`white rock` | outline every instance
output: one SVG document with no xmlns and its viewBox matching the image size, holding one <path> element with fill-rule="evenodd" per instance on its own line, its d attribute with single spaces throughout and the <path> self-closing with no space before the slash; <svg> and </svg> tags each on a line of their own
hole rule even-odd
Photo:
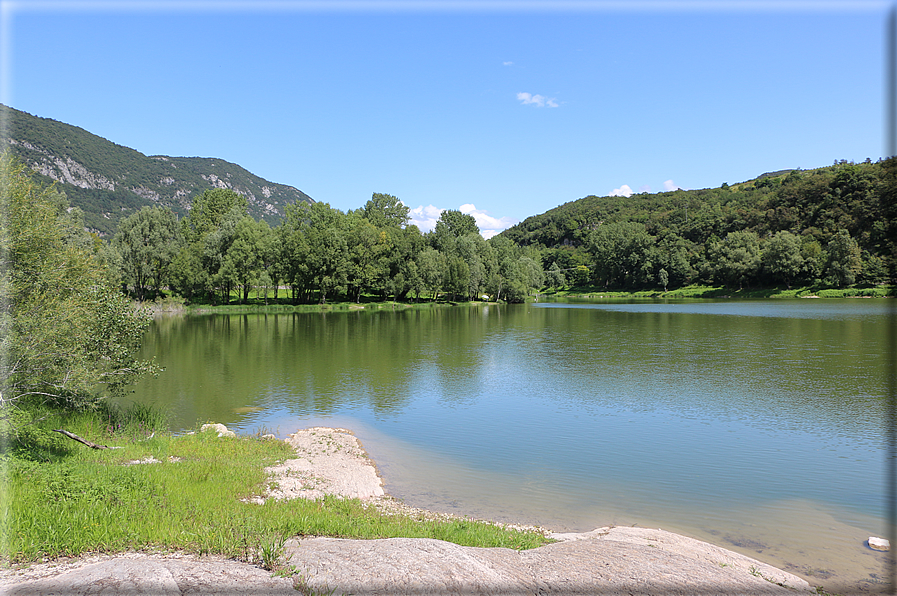
<svg viewBox="0 0 897 596">
<path fill-rule="evenodd" d="M 217 432 L 219 437 L 236 437 L 236 433 L 227 429 L 225 425 L 218 423 L 213 423 L 211 424 L 205 424 L 200 428 L 200 432 L 204 432 L 210 430 Z"/>
<path fill-rule="evenodd" d="M 886 539 L 875 537 L 869 537 L 867 541 L 869 547 L 875 550 L 882 551 L 889 551 L 890 547 L 889 541 Z"/>
</svg>

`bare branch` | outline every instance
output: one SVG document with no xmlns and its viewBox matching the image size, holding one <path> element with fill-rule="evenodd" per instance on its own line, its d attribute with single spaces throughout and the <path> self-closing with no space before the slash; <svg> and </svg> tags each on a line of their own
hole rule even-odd
<svg viewBox="0 0 897 596">
<path fill-rule="evenodd" d="M 70 432 L 63 429 L 54 429 L 53 432 L 58 432 L 68 437 L 85 445 L 94 449 L 118 449 L 122 447 L 111 447 L 103 445 L 99 445 L 82 438 L 75 434 Z"/>
</svg>

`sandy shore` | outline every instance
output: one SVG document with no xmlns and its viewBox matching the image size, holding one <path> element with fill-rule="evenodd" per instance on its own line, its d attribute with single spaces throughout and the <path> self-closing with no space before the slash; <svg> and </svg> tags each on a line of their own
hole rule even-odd
<svg viewBox="0 0 897 596">
<path fill-rule="evenodd" d="M 376 465 L 350 430 L 337 428 L 316 427 L 297 431 L 285 439 L 295 450 L 297 457 L 267 469 L 272 478 L 273 483 L 265 498 L 318 498 L 327 494 L 359 499 L 387 513 L 400 513 L 420 519 L 450 519 L 458 516 L 409 507 L 386 494 Z M 647 547 L 673 555 L 713 564 L 720 569 L 737 570 L 755 578 L 763 578 L 767 583 L 787 585 L 792 588 L 809 590 L 811 586 L 803 579 L 741 554 L 704 542 L 658 529 L 616 527 L 604 527 L 585 533 L 556 533 L 546 528 L 528 525 L 498 524 L 506 527 L 539 532 L 558 542 L 603 542 Z"/>
<path fill-rule="evenodd" d="M 352 540 L 321 537 L 287 541 L 286 562 L 296 573 L 291 577 L 277 577 L 259 567 L 216 557 L 197 557 L 181 554 L 150 555 L 137 553 L 83 557 L 77 560 L 34 565 L 26 569 L 0 572 L 0 592 L 8 594 L 141 594 L 234 593 L 295 594 L 297 584 L 308 593 L 395 594 L 732 594 L 790 594 L 814 591 L 805 580 L 759 561 L 721 547 L 665 531 L 642 528 L 605 527 L 584 533 L 557 533 L 531 526 L 510 526 L 539 531 L 558 542 L 528 551 L 466 547 L 431 539 Z M 412 508 L 386 495 L 375 464 L 350 430 L 316 427 L 297 431 L 286 439 L 297 455 L 266 469 L 270 476 L 266 492 L 250 501 L 261 504 L 267 499 L 320 498 L 328 494 L 357 499 L 386 513 L 399 513 L 422 519 L 444 519 L 456 516 Z"/>
</svg>

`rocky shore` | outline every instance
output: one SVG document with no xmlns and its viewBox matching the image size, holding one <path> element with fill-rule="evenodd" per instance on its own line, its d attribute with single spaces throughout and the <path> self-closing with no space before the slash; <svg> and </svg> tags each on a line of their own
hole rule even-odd
<svg viewBox="0 0 897 596">
<path fill-rule="evenodd" d="M 0 577 L 0 593 L 13 595 L 88 594 L 296 594 L 296 590 L 308 594 L 400 595 L 439 594 L 600 594 L 604 595 L 653 594 L 790 594 L 815 591 L 805 580 L 751 558 L 714 545 L 657 529 L 606 527 L 583 533 L 552 533 L 549 529 L 528 527 L 544 533 L 557 542 L 528 551 L 466 547 L 431 539 L 354 540 L 320 537 L 289 541 L 285 544 L 283 573 L 277 575 L 256 566 L 217 557 L 136 553 L 92 557 L 35 565 L 23 570 L 4 571 Z M 268 499 L 319 498 L 327 494 L 356 498 L 387 513 L 400 513 L 426 519 L 449 516 L 408 507 L 386 495 L 375 465 L 367 455 L 356 437 L 349 430 L 317 427 L 298 431 L 286 438 L 297 456 L 266 469 L 271 477 L 266 493 L 250 500 L 259 504 Z M 211 429 L 226 437 L 224 427 Z"/>
</svg>

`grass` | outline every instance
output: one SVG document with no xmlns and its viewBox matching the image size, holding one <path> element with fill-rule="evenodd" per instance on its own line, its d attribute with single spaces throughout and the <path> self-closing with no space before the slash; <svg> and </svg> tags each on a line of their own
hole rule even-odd
<svg viewBox="0 0 897 596">
<path fill-rule="evenodd" d="M 862 286 L 843 288 L 833 288 L 821 286 L 809 286 L 789 288 L 780 287 L 764 288 L 748 288 L 738 289 L 716 286 L 691 285 L 665 292 L 661 290 L 619 291 L 610 291 L 597 287 L 583 287 L 571 288 L 543 294 L 549 296 L 597 299 L 609 299 L 658 298 L 666 299 L 699 298 L 803 298 L 809 297 L 830 298 L 871 297 L 879 298 L 897 296 L 897 285 Z"/>
<path fill-rule="evenodd" d="M 6 442 L 0 457 L 6 481 L 0 487 L 0 553 L 6 563 L 19 563 L 87 553 L 155 549 L 221 554 L 244 561 L 273 564 L 279 554 L 280 538 L 322 535 L 355 538 L 415 537 L 435 538 L 470 546 L 499 546 L 520 549 L 537 547 L 546 541 L 540 534 L 514 531 L 471 520 L 425 521 L 381 513 L 355 500 L 328 498 L 321 500 L 268 501 L 262 506 L 240 500 L 262 494 L 267 480 L 263 468 L 293 455 L 287 443 L 254 437 L 227 439 L 208 432 L 176 437 L 160 430 L 161 417 L 151 411 L 112 411 L 70 415 L 45 410 L 28 413 L 40 422 L 19 426 L 18 433 L 5 428 Z M 93 442 L 121 448 L 96 451 L 51 431 L 61 427 Z M 160 463 L 132 465 L 128 463 L 149 458 Z"/>
</svg>

